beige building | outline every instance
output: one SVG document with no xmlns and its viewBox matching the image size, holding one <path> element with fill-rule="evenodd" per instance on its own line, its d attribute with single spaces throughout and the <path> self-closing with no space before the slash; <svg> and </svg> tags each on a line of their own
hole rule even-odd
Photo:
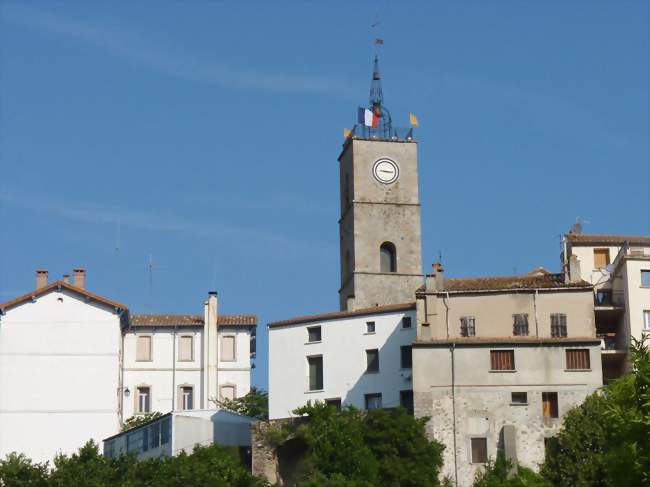
<svg viewBox="0 0 650 487">
<path fill-rule="evenodd" d="M 602 340 L 603 376 L 605 381 L 619 376 L 626 371 L 628 360 L 628 352 L 632 337 L 640 338 L 643 333 L 650 333 L 650 236 L 590 235 L 569 232 L 564 239 L 563 264 L 568 273 L 573 277 L 584 279 L 594 285 L 594 298 L 595 324 L 598 337 Z"/>
<path fill-rule="evenodd" d="M 533 469 L 544 461 L 544 439 L 557 433 L 563 415 L 602 385 L 600 343 L 595 335 L 592 285 L 580 279 L 568 281 L 563 274 L 552 274 L 540 268 L 527 275 L 462 279 L 444 279 L 441 265 L 436 265 L 436 271 L 416 293 L 418 323 L 417 338 L 413 346 L 413 385 L 416 416 L 429 416 L 428 433 L 446 445 L 443 474 L 455 480 L 457 485 L 471 485 L 477 471 L 501 449 L 510 458 Z"/>
</svg>

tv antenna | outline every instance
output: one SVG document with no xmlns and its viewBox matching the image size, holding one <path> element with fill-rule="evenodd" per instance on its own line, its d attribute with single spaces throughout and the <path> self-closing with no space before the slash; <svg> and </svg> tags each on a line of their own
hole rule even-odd
<svg viewBox="0 0 650 487">
<path fill-rule="evenodd" d="M 576 222 L 572 225 L 570 230 L 569 233 L 574 234 L 582 234 L 583 230 L 583 224 L 587 224 L 590 222 L 586 220 L 581 218 L 582 217 L 576 217 Z"/>
</svg>

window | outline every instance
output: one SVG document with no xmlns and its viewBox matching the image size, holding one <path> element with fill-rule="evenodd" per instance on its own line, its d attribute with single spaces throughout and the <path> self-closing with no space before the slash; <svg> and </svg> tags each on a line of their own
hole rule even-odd
<svg viewBox="0 0 650 487">
<path fill-rule="evenodd" d="M 567 337 L 567 319 L 566 314 L 553 313 L 555 314 L 551 314 L 551 337 Z"/>
<path fill-rule="evenodd" d="M 650 270 L 641 270 L 641 286 L 644 287 L 650 287 Z"/>
<path fill-rule="evenodd" d="M 490 350 L 491 370 L 496 371 L 500 371 L 515 370 L 514 354 L 514 350 Z"/>
<path fill-rule="evenodd" d="M 137 454 L 143 451 L 143 429 L 138 429 L 128 434 L 126 440 L 127 446 L 127 453 L 133 453 Z"/>
<path fill-rule="evenodd" d="M 384 242 L 380 247 L 380 272 L 389 273 L 396 272 L 396 250 L 394 245 L 390 242 Z"/>
<path fill-rule="evenodd" d="M 527 396 L 527 392 L 512 392 L 511 395 L 511 403 L 514 404 L 527 404 L 528 402 Z"/>
<path fill-rule="evenodd" d="M 471 337 L 475 336 L 475 318 L 472 316 L 465 316 L 460 318 L 461 324 L 461 337 Z"/>
<path fill-rule="evenodd" d="M 487 438 L 471 438 L 471 463 L 487 463 Z"/>
<path fill-rule="evenodd" d="M 644 330 L 646 330 L 650 331 L 650 310 L 646 310 L 643 312 L 644 318 Z"/>
<path fill-rule="evenodd" d="M 528 318 L 528 314 L 514 314 L 513 317 L 513 336 L 529 336 Z"/>
<path fill-rule="evenodd" d="M 151 341 L 152 337 L 147 335 L 142 336 L 137 336 L 137 340 L 136 361 L 151 361 L 152 350 L 151 345 Z"/>
<path fill-rule="evenodd" d="M 137 413 L 150 413 L 150 387 L 146 386 L 142 386 L 137 388 Z"/>
<path fill-rule="evenodd" d="M 189 386 L 182 386 L 180 389 L 180 404 L 182 410 L 193 410 L 193 387 Z"/>
<path fill-rule="evenodd" d="M 181 336 L 179 340 L 179 361 L 193 361 L 193 336 Z"/>
<path fill-rule="evenodd" d="M 382 393 L 374 393 L 370 394 L 364 394 L 365 404 L 365 410 L 380 409 L 382 406 Z"/>
<path fill-rule="evenodd" d="M 370 350 L 366 350 L 367 362 L 367 367 L 366 372 L 369 373 L 379 372 L 379 354 L 378 349 L 372 349 Z"/>
<path fill-rule="evenodd" d="M 308 357 L 309 375 L 309 391 L 323 390 L 323 360 L 322 356 L 316 356 L 314 357 Z"/>
<path fill-rule="evenodd" d="M 609 265 L 610 261 L 609 249 L 605 248 L 606 249 L 594 249 L 593 254 L 594 252 L 594 265 L 595 269 L 602 269 Z"/>
<path fill-rule="evenodd" d="M 221 400 L 234 400 L 236 397 L 236 389 L 234 385 L 224 385 L 220 386 L 220 396 Z"/>
<path fill-rule="evenodd" d="M 412 346 L 401 346 L 400 349 L 401 354 L 401 358 L 400 365 L 402 369 L 412 369 Z"/>
<path fill-rule="evenodd" d="M 558 418 L 558 396 L 557 392 L 542 392 L 542 401 L 543 417 L 548 418 Z"/>
<path fill-rule="evenodd" d="M 411 317 L 406 316 L 402 318 L 401 323 L 401 328 L 404 329 L 410 329 L 412 326 L 412 321 Z"/>
<path fill-rule="evenodd" d="M 319 326 L 315 327 L 311 327 L 307 328 L 308 334 L 308 342 L 320 342 L 321 340 L 321 328 L 322 327 Z"/>
<path fill-rule="evenodd" d="M 150 429 L 150 433 L 149 437 L 150 441 L 150 449 L 156 449 L 160 444 L 160 429 L 161 423 L 158 421 L 151 424 Z"/>
<path fill-rule="evenodd" d="M 231 335 L 226 335 L 221 338 L 221 361 L 236 361 L 235 342 L 235 336 Z"/>
<path fill-rule="evenodd" d="M 168 443 L 170 439 L 171 435 L 171 419 L 172 418 L 168 417 L 164 419 L 163 419 L 161 423 L 161 445 L 164 445 Z"/>
<path fill-rule="evenodd" d="M 590 355 L 588 349 L 567 349 L 566 352 L 566 368 L 569 370 L 581 370 L 590 369 Z"/>
<path fill-rule="evenodd" d="M 366 333 L 375 333 L 375 322 L 373 321 L 368 321 L 370 322 L 366 322 Z"/>
<path fill-rule="evenodd" d="M 404 408 L 411 414 L 413 414 L 414 408 L 413 390 L 401 390 L 400 393 L 400 405 Z"/>
<path fill-rule="evenodd" d="M 331 399 L 327 399 L 326 398 L 325 403 L 329 406 L 333 407 L 340 412 L 342 404 L 341 402 L 341 398 L 333 398 Z"/>
</svg>

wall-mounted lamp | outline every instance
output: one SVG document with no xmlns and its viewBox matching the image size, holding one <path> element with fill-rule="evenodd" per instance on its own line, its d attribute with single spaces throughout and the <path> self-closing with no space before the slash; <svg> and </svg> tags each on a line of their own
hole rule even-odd
<svg viewBox="0 0 650 487">
<path fill-rule="evenodd" d="M 130 390 L 127 386 L 124 390 L 124 395 L 127 397 L 131 396 L 130 395 Z"/>
</svg>

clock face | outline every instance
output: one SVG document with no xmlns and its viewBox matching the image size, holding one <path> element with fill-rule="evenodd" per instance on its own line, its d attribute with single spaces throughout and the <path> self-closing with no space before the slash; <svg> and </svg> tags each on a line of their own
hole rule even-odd
<svg viewBox="0 0 650 487">
<path fill-rule="evenodd" d="M 399 174 L 399 168 L 397 164 L 390 159 L 386 158 L 381 158 L 374 163 L 373 168 L 373 174 L 376 180 L 383 184 L 389 184 L 393 183 L 398 180 Z"/>
</svg>

